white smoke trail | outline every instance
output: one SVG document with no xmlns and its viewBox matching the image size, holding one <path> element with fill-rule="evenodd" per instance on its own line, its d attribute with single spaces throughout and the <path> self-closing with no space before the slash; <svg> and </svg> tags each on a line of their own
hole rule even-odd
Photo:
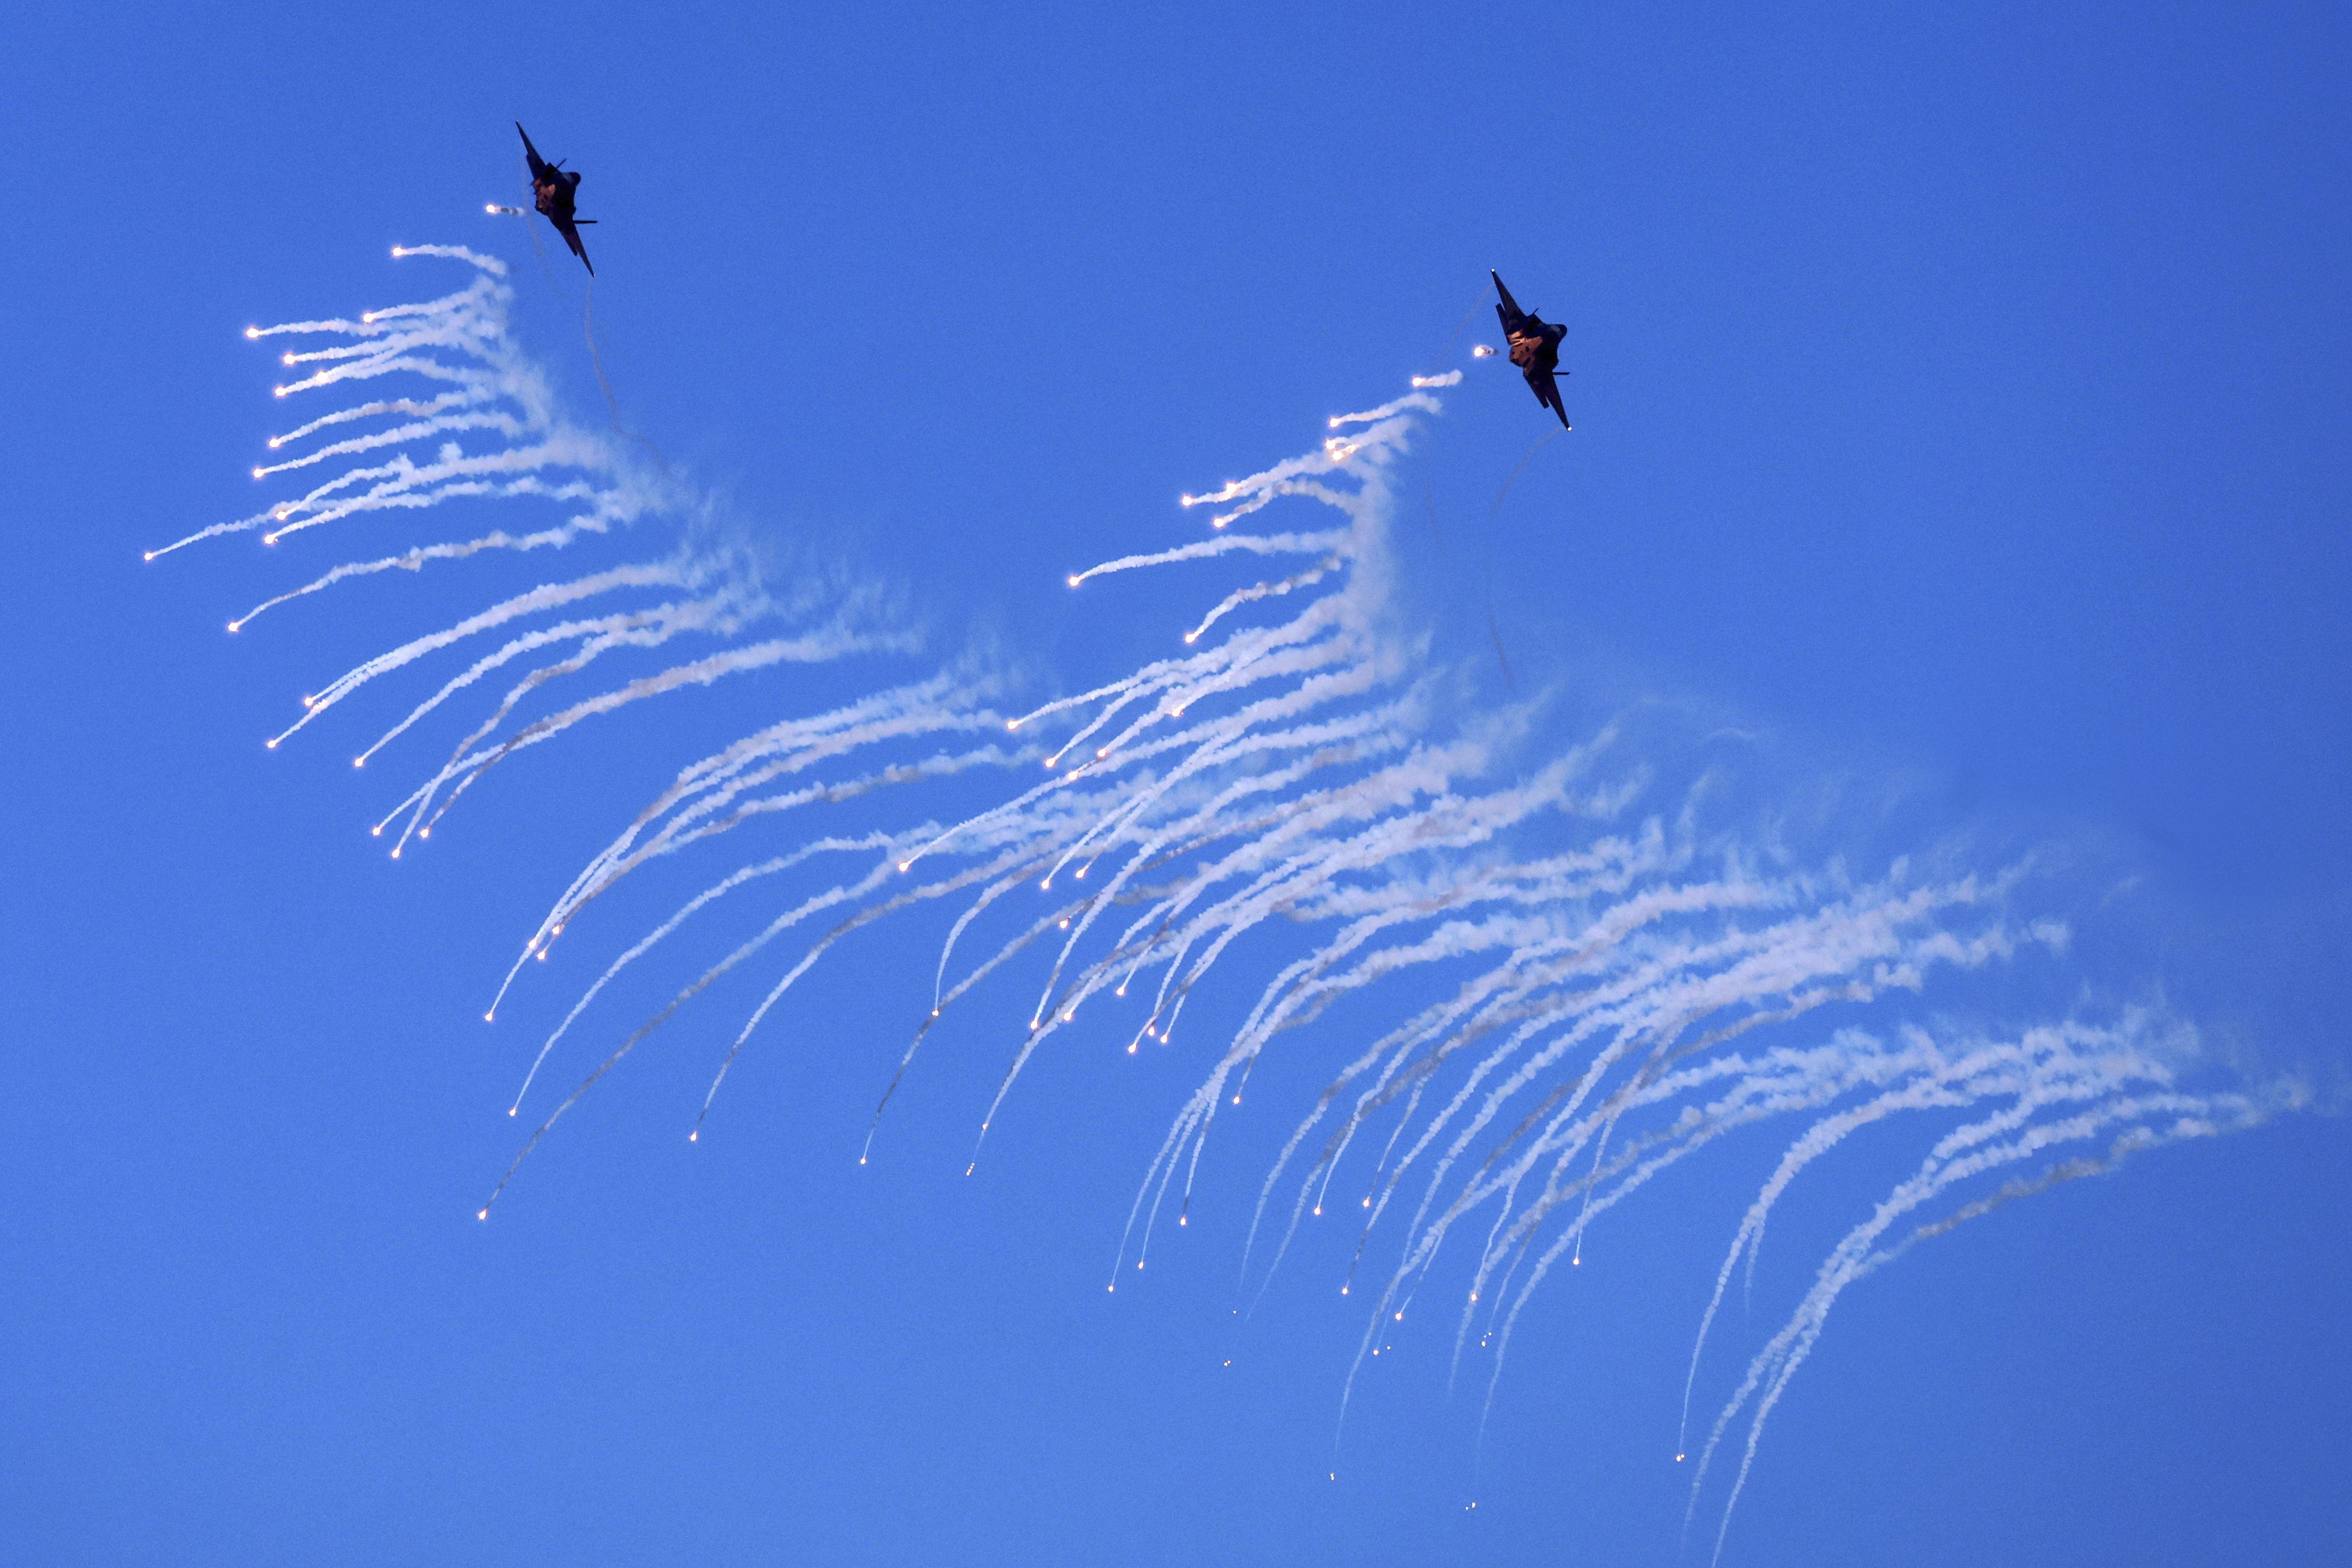
<svg viewBox="0 0 2352 1568">
<path fill-rule="evenodd" d="M 823 957 L 867 926 L 939 906 L 944 924 L 931 991 L 875 1116 L 877 1121 L 932 1029 L 1024 962 L 1034 966 L 1002 1081 L 979 1121 L 984 1139 L 1035 1054 L 1096 1012 L 1126 1005 L 1113 1044 L 1167 1047 L 1193 1000 L 1233 1018 L 1142 1171 L 1112 1269 L 1143 1266 L 1168 1201 L 1187 1226 L 1217 1116 L 1241 1105 L 1256 1063 L 1275 1050 L 1326 1050 L 1335 1064 L 1258 1187 L 1243 1263 L 1273 1214 L 1270 1275 L 1350 1171 L 1360 1224 L 1339 1290 L 1349 1294 L 1377 1240 L 1389 1248 L 1342 1404 L 1464 1234 L 1454 1357 L 1489 1348 L 1488 1404 L 1528 1301 L 1603 1218 L 1625 1225 L 1654 1177 L 1743 1129 L 1778 1122 L 1794 1131 L 1738 1223 L 1697 1326 L 1683 1396 L 1685 1427 L 1728 1281 L 1794 1189 L 1864 1129 L 1921 1129 L 1923 1161 L 1840 1245 L 1721 1408 L 1694 1472 L 1692 1509 L 1730 1427 L 1746 1414 L 1745 1449 L 1724 1501 L 1717 1552 L 1768 1419 L 1843 1291 L 1925 1238 L 2154 1145 L 2245 1127 L 2301 1102 L 2292 1089 L 2215 1087 L 2188 1030 L 2155 1009 L 2096 1008 L 2003 1026 L 1955 1025 L 1973 974 L 2053 964 L 2067 931 L 2017 907 L 2035 871 L 1805 858 L 1721 802 L 1725 773 L 1611 724 L 1579 747 L 1548 745 L 1546 706 L 1465 704 L 1460 678 L 1395 626 L 1389 532 L 1394 470 L 1457 373 L 1421 378 L 1391 402 L 1332 418 L 1319 447 L 1181 501 L 1210 510 L 1208 536 L 1134 551 L 1066 575 L 1071 589 L 1139 572 L 1218 577 L 1167 658 L 1009 717 L 995 710 L 1011 683 L 977 660 L 762 728 L 688 764 L 561 889 L 511 963 L 490 1013 L 590 909 L 644 867 L 747 831 L 779 831 L 614 956 L 542 1039 L 509 1112 L 620 974 L 656 961 L 704 911 L 773 900 L 753 928 L 602 1054 L 524 1142 L 490 1201 L 572 1105 L 685 1008 L 740 971 L 761 986 L 718 1055 L 691 1137 L 761 1025 Z M 433 302 L 253 331 L 316 343 L 285 359 L 305 374 L 279 395 L 406 375 L 428 388 L 314 417 L 271 445 L 333 438 L 259 475 L 352 464 L 268 511 L 165 546 L 244 531 L 281 542 L 365 512 L 535 500 L 568 509 L 551 526 L 486 532 L 334 566 L 243 618 L 362 574 L 571 545 L 652 517 L 692 523 L 688 499 L 569 424 L 507 333 L 502 267 L 456 248 L 414 247 L 475 266 L 473 284 Z M 521 667 L 489 710 L 385 818 L 419 836 L 505 756 L 659 695 L 785 664 L 912 649 L 868 596 L 838 589 L 772 593 L 751 561 L 684 528 L 656 557 L 543 584 L 362 663 L 319 691 L 280 741 L 380 681 L 493 631 L 502 639 L 450 674 L 354 760 L 363 763 L 500 670 Z M 683 637 L 720 647 L 521 719 L 541 689 Z M 1263 533 L 1232 526 L 1276 505 L 1315 512 Z M 871 820 L 790 830 L 815 811 L 855 803 Z"/>
<path fill-rule="evenodd" d="M 360 383 L 423 381 L 430 394 L 382 395 L 314 416 L 267 443 L 291 455 L 252 470 L 257 480 L 341 463 L 300 494 L 237 521 L 211 526 L 146 553 L 150 561 L 203 541 L 257 531 L 270 546 L 367 512 L 431 512 L 467 503 L 539 501 L 560 509 L 556 521 L 523 531 L 499 528 L 334 565 L 231 620 L 236 632 L 267 612 L 358 578 L 490 556 L 562 550 L 658 517 L 672 525 L 656 558 L 607 565 L 509 595 L 444 628 L 414 637 L 353 668 L 303 699 L 301 714 L 266 742 L 272 750 L 370 687 L 494 631 L 506 640 L 450 676 L 352 759 L 358 767 L 488 676 L 534 653 L 551 656 L 514 682 L 449 756 L 376 826 L 377 834 L 405 812 L 408 821 L 391 849 L 395 858 L 490 767 L 583 721 L 654 697 L 763 669 L 911 648 L 914 637 L 888 622 L 877 595 L 817 580 L 772 595 L 754 552 L 716 541 L 692 496 L 665 475 L 650 473 L 611 441 L 563 420 L 551 387 L 510 335 L 505 263 L 459 246 L 396 247 L 393 255 L 461 261 L 474 272 L 467 286 L 436 299 L 339 317 L 247 329 L 248 339 L 296 338 L 280 363 L 307 374 L 273 390 L 281 398 Z M 661 650 L 679 637 L 708 638 L 719 650 L 625 682 L 502 732 L 531 699 L 611 657 Z M 743 634 L 777 620 L 798 629 L 745 645 Z M 550 621 L 556 613 L 618 601 L 624 605 Z"/>
<path fill-rule="evenodd" d="M 963 896 L 917 1045 L 959 998 L 1045 938 L 1058 939 L 1020 1043 L 980 1126 L 989 1131 L 1027 1061 L 1095 998 L 1123 999 L 1144 970 L 1161 972 L 1128 1049 L 1169 1039 L 1188 999 L 1269 920 L 1330 934 L 1278 965 L 1150 1160 L 1129 1220 L 1139 1268 L 1163 1202 L 1181 1192 L 1183 1223 L 1217 1111 L 1239 1102 L 1250 1067 L 1267 1047 L 1348 997 L 1409 974 L 1482 962 L 1452 1002 L 1429 1008 L 1344 1068 L 1277 1161 L 1259 1208 L 1314 1125 L 1351 1092 L 1357 1102 L 1302 1180 L 1284 1247 L 1303 1215 L 1319 1215 L 1338 1162 L 1373 1119 L 1404 1106 L 1366 1192 L 1359 1258 L 1409 1173 L 1426 1167 L 1398 1262 L 1378 1298 L 1357 1365 L 1374 1355 L 1461 1219 L 1494 1207 L 1465 1292 L 1457 1355 L 1483 1296 L 1499 1314 L 1491 1389 L 1519 1313 L 1553 1266 L 1654 1174 L 1744 1125 L 1828 1110 L 1783 1161 L 1733 1246 L 1751 1257 L 1764 1219 L 1798 1172 L 1827 1154 L 1846 1131 L 1902 1110 L 1967 1110 L 2011 1089 L 1981 1052 L 1948 1054 L 1914 1026 L 1891 1052 L 1852 1027 L 1822 1029 L 1811 1020 L 2063 943 L 2063 928 L 2004 913 L 2021 874 L 1853 884 L 1839 871 L 1764 873 L 1733 835 L 1695 826 L 1696 790 L 1674 816 L 1625 820 L 1648 781 L 1591 778 L 1611 736 L 1507 785 L 1481 784 L 1525 735 L 1528 715 L 1440 740 L 1429 696 L 1380 635 L 1389 470 L 1433 399 L 1426 392 L 1339 422 L 1366 429 L 1192 501 L 1218 505 L 1220 529 L 1286 497 L 1333 508 L 1343 526 L 1216 539 L 1120 556 L 1068 579 L 1287 554 L 1318 558 L 1306 572 L 1225 591 L 1184 640 L 1189 652 L 1003 722 L 1016 732 L 1057 721 L 1068 736 L 1042 757 L 1050 777 L 943 830 L 908 829 L 900 858 L 811 895 L 692 984 L 624 1047 L 819 910 L 855 910 L 776 980 L 724 1053 L 712 1092 L 761 1021 L 824 951 L 857 927 L 920 900 Z M 559 931 L 653 824 L 705 791 L 718 814 L 754 759 L 806 745 L 798 732 L 698 764 L 546 916 L 536 942 Z M 964 935 L 1032 880 L 1046 893 L 1066 872 L 1082 879 L 1107 856 L 1113 867 L 1099 887 L 1015 926 L 986 957 L 954 978 L 947 971 Z M 2037 1037 L 2076 1042 L 2064 1069 L 2116 1106 L 2150 1068 L 2092 1024 Z M 1240 611 L 1321 587 L 1286 622 L 1244 626 L 1203 648 L 1202 639 Z M 1580 823 L 1598 830 L 1580 848 L 1515 858 L 1514 838 Z M 877 904 L 878 889 L 938 856 L 963 866 Z M 656 931 L 657 941 L 716 892 L 789 868 L 772 858 L 739 870 Z M 946 692 L 919 729 L 993 723 Z M 897 740 L 873 725 L 902 710 L 881 703 L 842 749 Z M 1759 1029 L 1811 1039 L 1749 1053 L 1739 1044 Z M 1458 1062 L 1467 1069 L 1448 1093 L 1429 1091 Z"/>
</svg>

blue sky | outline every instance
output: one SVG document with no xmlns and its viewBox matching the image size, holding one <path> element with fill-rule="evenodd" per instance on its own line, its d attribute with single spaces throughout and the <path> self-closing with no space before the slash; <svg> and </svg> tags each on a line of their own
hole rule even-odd
<svg viewBox="0 0 2352 1568">
<path fill-rule="evenodd" d="M 140 550 L 250 509 L 276 367 L 239 329 L 419 297 L 387 247 L 432 239 L 494 247 L 516 265 L 520 333 L 586 418 L 600 398 L 579 337 L 580 280 L 480 208 L 519 194 L 511 120 L 585 172 L 599 342 L 624 412 L 740 526 L 798 560 L 889 583 L 942 649 L 978 640 L 1068 682 L 1132 665 L 1147 636 L 1059 587 L 1065 571 L 1183 536 L 1174 497 L 1296 452 L 1437 358 L 1492 268 L 1569 328 L 1570 435 L 1541 447 L 1497 505 L 1541 418 L 1507 371 L 1477 366 L 1412 458 L 1402 611 L 1483 671 L 1490 610 L 1520 687 L 1559 689 L 1561 725 L 1655 698 L 1767 736 L 1792 789 L 1904 800 L 1903 828 L 2049 856 L 2081 963 L 2037 984 L 2157 992 L 2255 1070 L 2339 1080 L 2352 933 L 2347 511 L 2347 20 L 2327 7 L 1742 8 L 1026 10 L 1021 13 L 471 7 L 33 16 L 0 75 L 5 443 L 19 584 L 5 627 L 7 851 L 0 1226 L 0 1542 L 49 1562 L 1673 1562 L 1683 1493 L 1668 1464 L 1681 1357 L 1741 1186 L 1701 1171 L 1529 1338 L 1487 1426 L 1411 1343 L 1331 1442 L 1340 1380 L 1360 1328 L 1312 1259 L 1240 1321 L 1231 1226 L 1213 1220 L 1114 1304 L 1099 1288 L 1135 1180 L 1192 1067 L 1116 1075 L 1076 1059 L 1036 1081 L 983 1182 L 958 1175 L 1000 1055 L 930 1063 L 876 1167 L 849 1159 L 905 1031 L 890 950 L 824 978 L 688 1158 L 709 1037 L 586 1100 L 490 1227 L 467 1217 L 516 1145 L 504 1109 L 536 1037 L 472 1021 L 552 889 L 683 756 L 776 690 L 726 692 L 486 784 L 432 854 L 391 867 L 359 829 L 389 802 L 340 750 L 366 726 L 267 755 L 298 694 L 466 595 L 402 584 L 231 640 L 220 622 L 278 584 L 243 540 L 142 568 Z M 2155 1155 L 1958 1232 L 1854 1290 L 1769 1437 L 1727 1562 L 2333 1562 L 2347 1529 L 2347 1143 L 2324 1116 Z M 1775 1241 L 1785 1288 L 1836 1232 L 1825 1216 Z M 1223 1180 L 1253 1193 L 1272 1127 L 1238 1134 Z"/>
</svg>

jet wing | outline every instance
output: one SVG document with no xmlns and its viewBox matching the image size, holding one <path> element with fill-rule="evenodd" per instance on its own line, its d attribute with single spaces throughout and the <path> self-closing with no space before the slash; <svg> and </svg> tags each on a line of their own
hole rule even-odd
<svg viewBox="0 0 2352 1568">
<path fill-rule="evenodd" d="M 593 277 L 593 268 L 587 256 L 574 220 L 567 218 L 551 218 L 571 249 L 586 266 L 591 276 Z"/>
<path fill-rule="evenodd" d="M 534 184 L 544 178 L 550 167 L 538 153 L 518 121 L 516 127 L 522 140 Z"/>
<path fill-rule="evenodd" d="M 1570 428 L 1553 371 L 1538 366 L 1528 366 L 1524 373 L 1525 378 L 1539 403 L 1556 414 L 1564 428 Z"/>
<path fill-rule="evenodd" d="M 1506 337 L 1517 335 L 1524 330 L 1527 315 L 1517 305 L 1497 273 L 1490 270 L 1490 275 L 1497 289 L 1500 299 L 1496 308 L 1499 321 Z"/>
</svg>

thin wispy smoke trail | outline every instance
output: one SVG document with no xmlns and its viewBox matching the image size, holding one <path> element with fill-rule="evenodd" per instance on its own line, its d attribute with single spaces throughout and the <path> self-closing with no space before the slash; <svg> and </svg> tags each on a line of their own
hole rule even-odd
<svg viewBox="0 0 2352 1568">
<path fill-rule="evenodd" d="M 462 247 L 396 247 L 393 256 L 457 261 L 472 271 L 467 286 L 432 300 L 333 318 L 247 328 L 248 340 L 291 340 L 279 360 L 299 375 L 273 388 L 278 398 L 307 398 L 367 384 L 365 400 L 315 415 L 267 443 L 280 458 L 252 469 L 257 481 L 299 476 L 308 488 L 247 518 L 212 526 L 147 552 L 150 562 L 203 542 L 255 532 L 270 547 L 298 548 L 311 531 L 388 513 L 470 516 L 481 504 L 541 506 L 552 514 L 529 529 L 498 527 L 336 563 L 260 602 L 228 625 L 238 632 L 265 614 L 360 578 L 490 558 L 572 550 L 614 534 L 655 530 L 654 554 L 512 591 L 446 626 L 408 637 L 305 695 L 299 715 L 265 742 L 273 750 L 368 689 L 497 636 L 498 647 L 477 653 L 352 759 L 358 768 L 479 683 L 519 663 L 524 668 L 447 756 L 376 825 L 376 834 L 405 816 L 391 849 L 395 858 L 494 765 L 581 724 L 655 698 L 751 673 L 912 648 L 918 639 L 885 614 L 879 595 L 819 577 L 772 591 L 757 552 L 710 522 L 698 500 L 666 472 L 652 471 L 609 438 L 567 421 L 544 374 L 522 352 L 510 332 L 506 264 Z M 530 715 L 535 700 L 571 687 L 610 660 L 675 653 L 682 639 L 716 647 Z"/>
<path fill-rule="evenodd" d="M 1654 1178 L 1753 1128 L 1782 1127 L 1696 1321 L 1681 1403 L 1687 1434 L 1730 1280 L 1795 1194 L 1853 1196 L 1828 1174 L 1855 1135 L 1916 1138 L 1917 1169 L 1874 1200 L 1724 1399 L 1692 1468 L 1692 1514 L 1739 1423 L 1738 1469 L 1721 1489 L 1717 1553 L 1772 1412 L 1845 1290 L 1925 1239 L 2158 1145 L 2243 1129 L 2304 1102 L 2294 1085 L 2246 1086 L 2204 1062 L 2192 1028 L 2158 1007 L 2087 1003 L 2003 1025 L 1976 1017 L 1984 976 L 2062 973 L 2070 931 L 2029 906 L 2041 873 L 2029 858 L 1972 868 L 1954 850 L 1877 860 L 1834 842 L 1811 859 L 1730 786 L 1739 763 L 1631 716 L 1565 746 L 1545 700 L 1485 704 L 1398 615 L 1390 534 L 1399 469 L 1461 373 L 1447 372 L 1379 406 L 1333 416 L 1316 448 L 1181 501 L 1206 527 L 1065 574 L 1069 589 L 1184 595 L 1165 654 L 1076 692 L 1013 703 L 1020 683 L 980 658 L 875 680 L 853 701 L 775 720 L 690 763 L 560 887 L 490 999 L 494 1016 L 557 943 L 646 867 L 743 847 L 606 963 L 535 1047 L 509 1113 L 588 1037 L 607 1031 L 492 1190 L 483 1217 L 568 1109 L 675 1020 L 748 981 L 757 996 L 723 1020 L 689 1136 L 699 1138 L 730 1069 L 814 965 L 877 923 L 937 918 L 937 959 L 904 981 L 913 1031 L 883 1089 L 860 1158 L 926 1041 L 943 1026 L 994 1035 L 1008 1051 L 967 1169 L 1039 1052 L 1095 1043 L 1126 1054 L 1197 1045 L 1202 1074 L 1144 1161 L 1108 1282 L 1144 1266 L 1161 1224 L 1190 1225 L 1214 1131 L 1271 1052 L 1304 1055 L 1325 1083 L 1255 1187 L 1242 1267 L 1268 1278 L 1327 1214 L 1350 1217 L 1338 1289 L 1370 1310 L 1340 1407 L 1428 1290 L 1453 1324 L 1453 1366 L 1486 1351 L 1487 1407 L 1528 1304 L 1601 1225 L 1638 1226 Z M 283 542 L 367 513 L 553 502 L 561 521 L 370 555 L 312 574 L 235 623 L 361 575 L 573 546 L 629 524 L 665 523 L 648 556 L 509 594 L 445 628 L 409 637 L 323 686 L 273 745 L 415 665 L 457 660 L 354 761 L 362 763 L 467 699 L 488 706 L 380 823 L 418 837 L 500 760 L 672 692 L 798 664 L 915 651 L 876 593 L 827 581 L 773 589 L 745 551 L 706 543 L 691 497 L 568 423 L 507 331 L 502 265 L 456 248 L 415 247 L 474 268 L 468 287 L 420 305 L 254 331 L 302 342 L 285 396 L 366 383 L 368 401 L 313 417 L 271 444 L 299 448 L 257 472 L 308 486 L 295 498 L 164 548 L 245 531 Z M 617 980 L 667 962 L 724 911 L 750 930 L 680 971 L 664 1005 L 614 1030 L 598 1005 Z M 533 708 L 544 691 L 647 654 L 666 663 Z"/>
</svg>

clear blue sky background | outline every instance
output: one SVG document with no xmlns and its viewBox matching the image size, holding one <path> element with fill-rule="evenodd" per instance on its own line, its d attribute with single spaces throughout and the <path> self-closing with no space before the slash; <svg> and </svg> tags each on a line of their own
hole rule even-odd
<svg viewBox="0 0 2352 1568">
<path fill-rule="evenodd" d="M 1056 584 L 1071 566 L 1176 537 L 1172 497 L 1307 446 L 1326 414 L 1381 399 L 1441 349 L 1492 267 L 1570 328 L 1571 437 L 1549 444 L 1493 507 L 1541 416 L 1507 372 L 1472 375 L 1415 461 L 1431 529 L 1412 591 L 1449 648 L 1480 647 L 1486 592 L 1520 680 L 1560 682 L 1594 704 L 1673 692 L 1775 734 L 1820 773 L 1909 780 L 1949 831 L 2042 839 L 2147 876 L 2101 940 L 2230 1049 L 2338 1081 L 2352 963 L 2350 552 L 2352 22 L 2340 6 L 1262 6 L 817 9 L 478 5 L 20 8 L 0 80 L 0 440 L 11 551 L 0 769 L 0 1558 L 44 1563 L 1671 1563 L 1683 1494 L 1669 1458 L 1682 1353 L 1741 1191 L 1699 1176 L 1664 1206 L 1701 1220 L 1586 1268 L 1520 1353 L 1482 1448 L 1433 1348 L 1402 1344 L 1330 1457 L 1338 1384 L 1360 1326 L 1309 1266 L 1237 1321 L 1233 1225 L 1200 1225 L 1134 1292 L 1099 1289 L 1129 1190 L 1192 1064 L 1044 1078 L 982 1181 L 959 1176 L 993 1051 L 937 1065 L 874 1168 L 851 1159 L 911 1004 L 836 972 L 730 1092 L 724 1137 L 686 1147 L 708 1036 L 593 1098 L 489 1227 L 469 1215 L 515 1145 L 505 1102 L 535 1035 L 468 1022 L 548 894 L 668 764 L 602 741 L 503 778 L 432 854 L 393 868 L 358 829 L 383 797 L 331 739 L 265 756 L 296 695 L 388 637 L 364 596 L 233 641 L 219 624 L 277 582 L 242 542 L 142 569 L 138 551 L 250 508 L 273 365 L 237 330 L 423 295 L 391 243 L 467 241 L 514 258 L 531 344 L 592 410 L 571 264 L 545 272 L 481 204 L 518 195 L 514 118 L 585 173 L 604 356 L 628 416 L 754 528 L 898 582 L 949 644 L 976 626 L 1041 666 L 1117 667 L 1132 650 Z M 1731 1542 L 1738 1563 L 2338 1563 L 2352 1534 L 2352 1146 L 2324 1117 L 2159 1156 L 1957 1233 L 1853 1293 L 1773 1430 Z M 1828 1235 L 1790 1229 L 1773 1281 L 1797 1280 Z M 1224 1179 L 1255 1191 L 1245 1139 Z"/>
</svg>

